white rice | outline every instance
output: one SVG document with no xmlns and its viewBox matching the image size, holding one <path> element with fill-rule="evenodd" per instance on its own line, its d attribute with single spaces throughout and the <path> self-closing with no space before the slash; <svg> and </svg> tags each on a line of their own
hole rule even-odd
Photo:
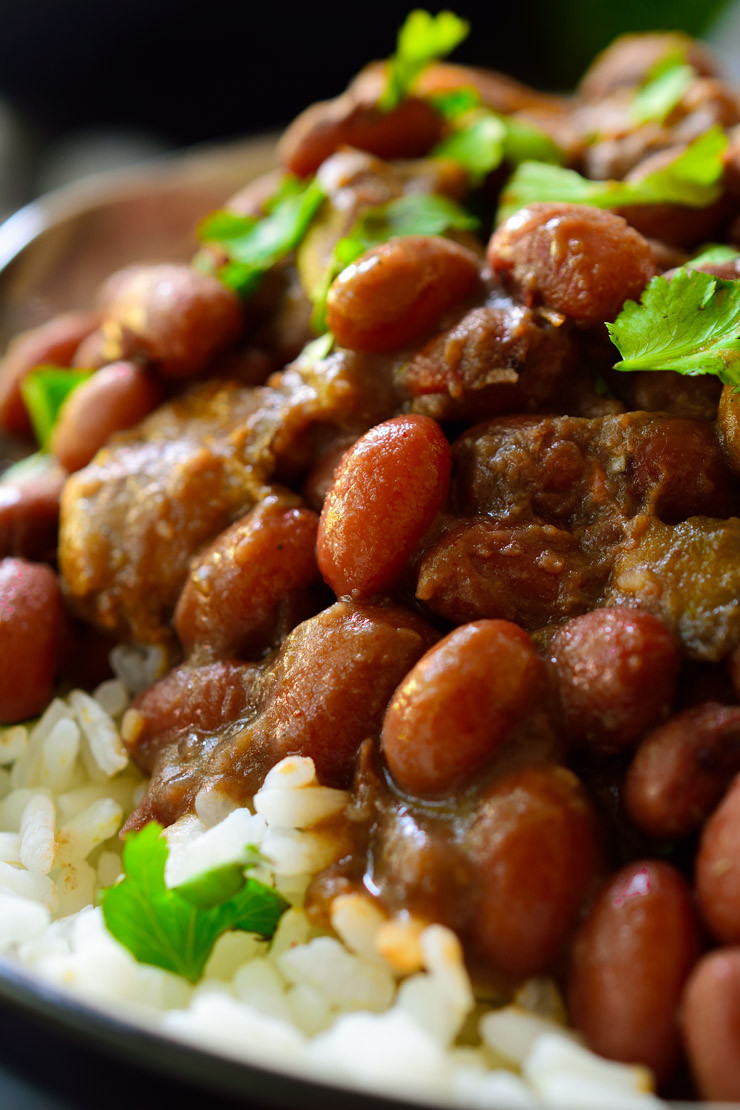
<svg viewBox="0 0 740 1110">
<path fill-rule="evenodd" d="M 474 1108 L 593 1107 L 622 1109 L 659 1106 L 647 1069 L 606 1062 L 586 1049 L 575 1032 L 565 1027 L 563 1002 L 551 980 L 531 980 L 511 1005 L 496 1009 L 476 1006 L 458 939 L 450 930 L 405 916 L 392 919 L 362 894 L 340 895 L 331 906 L 332 936 L 319 933 L 301 908 L 308 882 L 344 850 L 339 834 L 325 821 L 343 811 L 348 795 L 319 785 L 310 758 L 287 758 L 270 771 L 251 808 L 238 808 L 225 796 L 203 790 L 195 810 L 165 831 L 170 851 L 165 879 L 172 886 L 209 868 L 249 858 L 244 845 L 259 849 L 259 862 L 252 874 L 278 888 L 291 903 L 270 944 L 245 933 L 224 934 L 217 943 L 197 986 L 171 973 L 139 963 L 107 933 L 98 904 L 100 890 L 116 881 L 121 872 L 120 825 L 141 796 L 144 781 L 127 759 L 121 736 L 121 721 L 133 693 L 150 685 L 167 666 L 160 650 L 117 647 L 111 657 L 118 679 L 103 683 L 92 697 L 78 690 L 54 700 L 34 726 L 0 729 L 0 956 L 96 1006 L 114 1010 L 161 1033 L 231 1057 L 343 1085 L 441 1105 Z"/>
</svg>

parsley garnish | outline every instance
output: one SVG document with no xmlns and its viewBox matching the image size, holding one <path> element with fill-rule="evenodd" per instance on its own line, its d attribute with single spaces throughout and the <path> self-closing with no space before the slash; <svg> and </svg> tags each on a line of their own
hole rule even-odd
<svg viewBox="0 0 740 1110">
<path fill-rule="evenodd" d="M 416 235 L 442 235 L 451 230 L 475 230 L 480 222 L 449 198 L 435 194 L 404 195 L 379 206 L 369 207 L 362 211 L 349 233 L 337 242 L 322 282 L 314 297 L 315 309 L 312 324 L 317 331 L 324 331 L 326 300 L 330 286 L 339 273 L 368 250 L 392 238 Z"/>
<path fill-rule="evenodd" d="M 414 10 L 407 17 L 398 33 L 396 51 L 388 61 L 387 84 L 378 102 L 378 107 L 384 111 L 391 111 L 409 94 L 417 77 L 432 62 L 449 54 L 468 36 L 470 24 L 450 11 L 443 11 L 435 16 L 424 10 Z"/>
<path fill-rule="evenodd" d="M 630 120 L 638 125 L 650 122 L 662 123 L 681 101 L 684 95 L 696 77 L 696 70 L 687 62 L 685 51 L 671 51 L 671 52 L 652 69 L 647 79 L 636 93 L 629 110 Z"/>
<path fill-rule="evenodd" d="M 653 278 L 644 292 L 640 304 L 628 300 L 614 323 L 607 325 L 611 338 L 623 357 L 614 367 L 620 371 L 667 370 L 690 376 L 712 373 L 740 392 L 740 282 L 723 280 L 699 271 L 680 268 L 669 281 L 663 275 Z"/>
<path fill-rule="evenodd" d="M 250 296 L 257 288 L 265 272 L 296 248 L 305 234 L 325 195 L 320 183 L 314 179 L 305 184 L 288 175 L 267 206 L 267 214 L 262 218 L 241 215 L 223 210 L 216 211 L 201 222 L 197 231 L 200 242 L 218 245 L 230 260 L 217 271 L 222 281 L 245 297 Z"/>
<path fill-rule="evenodd" d="M 138 832 L 127 836 L 123 852 L 125 876 L 120 882 L 104 891 L 102 897 L 102 911 L 107 930 L 140 962 L 174 972 L 195 983 L 200 978 L 216 941 L 226 931 L 240 930 L 271 938 L 288 903 L 273 889 L 244 875 L 244 864 L 225 865 L 172 889 L 167 888 L 164 877 L 168 851 L 167 842 L 161 837 L 162 827 L 156 822 L 150 822 Z"/>
<path fill-rule="evenodd" d="M 481 108 L 467 114 L 456 129 L 431 152 L 430 157 L 451 159 L 467 171 L 473 184 L 479 184 L 488 173 L 495 169 L 505 160 L 514 165 L 529 160 L 551 163 L 560 163 L 563 159 L 563 152 L 541 129 L 528 122 Z"/>
<path fill-rule="evenodd" d="M 722 155 L 727 145 L 727 137 L 719 126 L 714 126 L 694 141 L 669 164 L 647 175 L 639 181 L 592 181 L 569 169 L 528 160 L 518 167 L 504 189 L 497 219 L 501 222 L 523 207 L 536 202 L 561 202 L 593 205 L 602 208 L 620 208 L 624 206 L 669 203 L 701 208 L 713 203 L 721 196 L 723 167 Z"/>
<path fill-rule="evenodd" d="M 32 424 L 37 441 L 42 451 L 48 451 L 52 434 L 62 406 L 72 392 L 92 376 L 93 371 L 71 369 L 54 365 L 40 365 L 24 378 L 20 386 L 22 396 Z"/>
</svg>

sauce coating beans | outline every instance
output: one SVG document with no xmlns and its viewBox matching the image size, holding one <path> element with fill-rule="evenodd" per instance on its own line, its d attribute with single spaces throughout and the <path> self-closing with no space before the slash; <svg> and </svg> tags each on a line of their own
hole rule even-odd
<svg viewBox="0 0 740 1110">
<path fill-rule="evenodd" d="M 494 233 L 488 248 L 489 261 L 496 275 L 510 278 L 527 298 L 540 298 L 565 315 L 590 323 L 614 320 L 626 299 L 638 299 L 647 283 L 656 271 L 652 250 L 648 242 L 623 219 L 611 213 L 587 206 L 535 203 L 516 213 Z"/>
<path fill-rule="evenodd" d="M 624 801 L 627 813 L 634 822 L 654 836 L 670 838 L 688 835 L 708 817 L 720 799 L 730 779 L 740 768 L 740 707 L 710 703 L 689 708 L 652 732 L 640 744 L 625 780 Z"/>
<path fill-rule="evenodd" d="M 577 778 L 565 768 L 544 766 L 520 770 L 498 781 L 485 795 L 481 811 L 469 833 L 469 849 L 476 865 L 479 894 L 474 930 L 476 947 L 494 967 L 517 978 L 536 974 L 551 964 L 575 925 L 578 913 L 599 873 L 600 857 L 597 828 L 591 805 Z"/>
<path fill-rule="evenodd" d="M 315 552 L 318 516 L 311 510 L 297 506 L 291 499 L 272 495 L 224 532 L 193 563 L 175 612 L 175 627 L 186 653 L 201 644 L 210 654 L 223 655 L 238 651 L 258 651 L 269 645 L 276 629 L 280 611 L 290 606 L 291 595 L 319 581 Z"/>
<path fill-rule="evenodd" d="M 21 721 L 42 711 L 51 695 L 63 617 L 61 593 L 56 575 L 49 567 L 14 558 L 7 558 L 0 562 L 0 723 L 5 724 Z"/>
<path fill-rule="evenodd" d="M 631 863 L 615 874 L 601 891 L 575 941 L 569 984 L 569 1003 L 574 1022 L 594 1050 L 607 1057 L 629 1063 L 640 1063 L 653 1068 L 660 1079 L 667 1077 L 679 1054 L 677 1010 L 682 987 L 700 950 L 699 933 L 689 887 L 679 872 L 663 861 L 648 860 Z"/>
<path fill-rule="evenodd" d="M 413 795 L 435 795 L 451 789 L 472 775 L 506 739 L 511 729 L 537 702 L 545 682 L 544 665 L 528 635 L 516 625 L 503 621 L 481 621 L 459 627 L 423 656 L 395 692 L 383 723 L 382 748 L 392 774 L 399 787 Z"/>
<path fill-rule="evenodd" d="M 475 253 L 452 241 L 438 236 L 410 236 L 393 239 L 370 250 L 341 272 L 332 285 L 327 300 L 327 323 L 339 343 L 351 349 L 376 352 L 394 351 L 430 331 L 441 315 L 469 294 L 478 280 L 479 264 Z"/>
<path fill-rule="evenodd" d="M 701 1095 L 707 1100 L 727 1102 L 740 1102 L 740 970 L 740 948 L 719 949 L 707 955 L 697 964 L 687 984 L 682 1005 L 682 1023 L 690 1064 Z"/>
<path fill-rule="evenodd" d="M 160 398 L 158 389 L 143 369 L 131 362 L 117 362 L 103 368 L 72 392 L 63 406 L 52 435 L 51 450 L 70 473 L 86 466 L 113 433 L 136 424 L 155 408 Z"/>
<path fill-rule="evenodd" d="M 724 799 L 704 827 L 696 863 L 695 883 L 702 915 L 714 936 L 725 943 L 740 943 L 740 775 L 734 780 Z"/>
<path fill-rule="evenodd" d="M 633 743 L 668 710 L 674 696 L 679 658 L 676 642 L 664 622 L 650 614 L 625 608 L 594 610 L 565 623 L 552 640 L 551 654 L 557 680 L 556 684 L 564 725 L 572 740 L 605 748 L 626 746 Z"/>
<path fill-rule="evenodd" d="M 445 501 L 450 480 L 451 456 L 449 445 L 437 422 L 425 416 L 399 416 L 377 426 L 360 438 L 344 456 L 338 467 L 321 515 L 317 545 L 318 563 L 323 577 L 339 596 L 349 594 L 366 597 L 385 591 L 401 574 L 409 557 Z"/>
<path fill-rule="evenodd" d="M 131 268 L 111 277 L 103 295 L 103 311 L 104 355 L 107 362 L 140 356 L 150 360 L 163 376 L 177 379 L 191 376 L 203 370 L 211 358 L 235 344 L 243 325 L 242 310 L 236 294 L 218 279 L 185 266 L 164 264 L 155 266 Z"/>
</svg>

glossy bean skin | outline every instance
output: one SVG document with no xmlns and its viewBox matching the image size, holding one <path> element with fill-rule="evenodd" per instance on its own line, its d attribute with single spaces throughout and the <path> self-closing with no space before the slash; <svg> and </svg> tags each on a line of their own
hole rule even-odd
<svg viewBox="0 0 740 1110">
<path fill-rule="evenodd" d="M 131 427 L 153 411 L 161 399 L 160 391 L 147 373 L 134 362 L 116 362 L 102 368 L 73 392 L 63 406 L 53 432 L 50 448 L 61 464 L 71 473 L 87 465 L 114 432 Z"/>
<path fill-rule="evenodd" d="M 67 472 L 52 459 L 47 456 L 45 463 L 28 474 L 0 478 L 0 558 L 7 556 L 20 556 L 35 561 L 55 561 L 60 499 Z"/>
<path fill-rule="evenodd" d="M 606 211 L 579 205 L 547 203 L 535 203 L 519 211 L 495 231 L 489 243 L 488 257 L 495 274 L 512 283 L 528 301 L 541 299 L 565 315 L 587 323 L 599 323 L 615 319 L 626 299 L 638 299 L 656 269 L 652 251 L 648 242 L 622 218 Z"/>
<path fill-rule="evenodd" d="M 545 667 L 527 633 L 509 621 L 480 621 L 458 627 L 430 650 L 409 673 L 394 694 L 382 725 L 382 750 L 397 786 L 411 795 L 430 796 L 443 794 L 462 784 L 480 768 L 506 739 L 512 729 L 538 701 L 545 687 Z"/>
<path fill-rule="evenodd" d="M 718 429 L 720 441 L 728 464 L 732 471 L 736 476 L 740 475 L 740 397 L 732 386 L 726 384 L 723 387 L 720 399 L 718 415 Z"/>
<path fill-rule="evenodd" d="M 374 352 L 393 352 L 429 332 L 437 323 L 439 316 L 464 299 L 473 289 L 479 279 L 479 261 L 473 252 L 442 236 L 408 236 L 392 239 L 368 251 L 340 273 L 331 286 L 327 301 L 327 323 L 340 344 L 354 350 Z"/>
<path fill-rule="evenodd" d="M 548 970 L 576 924 L 578 914 L 598 878 L 601 865 L 600 836 L 591 803 L 577 778 L 565 768 L 545 765 L 516 771 L 497 781 L 484 797 L 480 812 L 468 833 L 467 847 L 475 866 L 479 892 L 473 929 L 473 942 L 477 951 L 495 968 L 519 979 Z"/>
<path fill-rule="evenodd" d="M 51 694 L 63 621 L 62 597 L 57 577 L 49 567 L 14 558 L 7 558 L 0 562 L 0 723 L 7 724 L 20 721 L 38 714 L 45 706 Z"/>
<path fill-rule="evenodd" d="M 222 656 L 242 652 L 258 652 L 269 646 L 280 623 L 280 613 L 290 608 L 292 596 L 319 582 L 315 551 L 318 515 L 297 503 L 297 499 L 271 495 L 214 540 L 193 562 L 175 611 L 174 625 L 186 654 L 198 648 L 210 655 Z"/>
<path fill-rule="evenodd" d="M 30 435 L 31 423 L 20 390 L 20 384 L 33 368 L 41 364 L 69 365 L 80 343 L 95 327 L 96 318 L 93 314 L 76 312 L 61 315 L 36 328 L 18 335 L 10 344 L 0 365 L 0 428 L 17 435 Z"/>
<path fill-rule="evenodd" d="M 740 1102 L 740 980 L 740 948 L 726 948 L 709 953 L 700 960 L 691 975 L 685 989 L 682 1005 L 682 1024 L 685 1044 L 692 1071 L 701 1097 L 709 1101 Z"/>
<path fill-rule="evenodd" d="M 678 648 L 671 632 L 659 618 L 642 611 L 625 608 L 595 610 L 574 618 L 559 629 L 552 641 L 551 654 L 563 724 L 571 740 L 604 748 L 617 748 L 631 745 L 667 712 L 674 698 L 679 662 Z"/>
<path fill-rule="evenodd" d="M 632 862 L 611 877 L 598 896 L 578 934 L 573 947 L 568 992 L 571 1017 L 593 1050 L 611 1059 L 644 1065 L 654 1070 L 660 1082 L 669 1075 L 678 1058 L 680 1046 L 677 1011 L 683 985 L 700 951 L 699 929 L 688 884 L 677 870 L 663 861 L 649 860 Z"/>
<path fill-rule="evenodd" d="M 184 265 L 163 264 L 146 267 L 131 267 L 111 277 L 102 293 L 102 328 L 104 335 L 103 355 L 107 363 L 137 357 L 148 359 L 163 377 L 178 379 L 189 377 L 202 371 L 214 356 L 226 350 L 236 342 L 243 327 L 243 314 L 237 295 L 217 279 Z"/>
<path fill-rule="evenodd" d="M 421 157 L 438 141 L 442 130 L 442 118 L 427 101 L 411 97 L 404 99 L 393 111 L 385 112 L 375 107 L 376 89 L 370 99 L 351 91 L 333 100 L 315 104 L 299 115 L 284 134 L 279 145 L 281 163 L 291 172 L 301 177 L 315 173 L 319 166 L 340 147 L 347 146 L 368 152 L 386 160 Z"/>
<path fill-rule="evenodd" d="M 678 714 L 646 736 L 639 746 L 625 779 L 623 798 L 627 814 L 638 826 L 654 836 L 668 838 L 686 836 L 701 825 L 719 802 L 731 778 L 740 768 L 740 708 L 710 702 L 690 708 Z"/>
<path fill-rule="evenodd" d="M 740 943 L 740 776 L 736 776 L 723 800 L 704 826 L 695 867 L 695 883 L 702 916 L 714 936 L 724 943 Z"/>
<path fill-rule="evenodd" d="M 346 453 L 338 467 L 321 514 L 317 543 L 319 570 L 338 596 L 351 594 L 359 598 L 381 593 L 397 580 L 421 537 L 444 504 L 449 486 L 451 467 L 451 450 L 438 424 L 426 416 L 398 416 L 376 426 L 358 440 Z"/>
</svg>

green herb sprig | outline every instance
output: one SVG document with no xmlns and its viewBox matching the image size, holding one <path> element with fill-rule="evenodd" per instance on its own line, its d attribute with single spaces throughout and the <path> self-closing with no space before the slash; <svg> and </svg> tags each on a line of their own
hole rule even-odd
<svg viewBox="0 0 740 1110">
<path fill-rule="evenodd" d="M 21 394 L 30 418 L 37 441 L 42 452 L 48 452 L 52 435 L 62 407 L 71 394 L 81 385 L 92 377 L 93 370 L 75 369 L 49 364 L 44 364 L 33 369 L 21 382 Z"/>
<path fill-rule="evenodd" d="M 428 65 L 452 52 L 469 34 L 470 24 L 450 11 L 443 11 L 434 16 L 426 10 L 416 9 L 409 14 L 398 32 L 396 51 L 387 62 L 387 84 L 377 104 L 382 111 L 392 111 L 410 93 L 417 78 Z"/>
</svg>

